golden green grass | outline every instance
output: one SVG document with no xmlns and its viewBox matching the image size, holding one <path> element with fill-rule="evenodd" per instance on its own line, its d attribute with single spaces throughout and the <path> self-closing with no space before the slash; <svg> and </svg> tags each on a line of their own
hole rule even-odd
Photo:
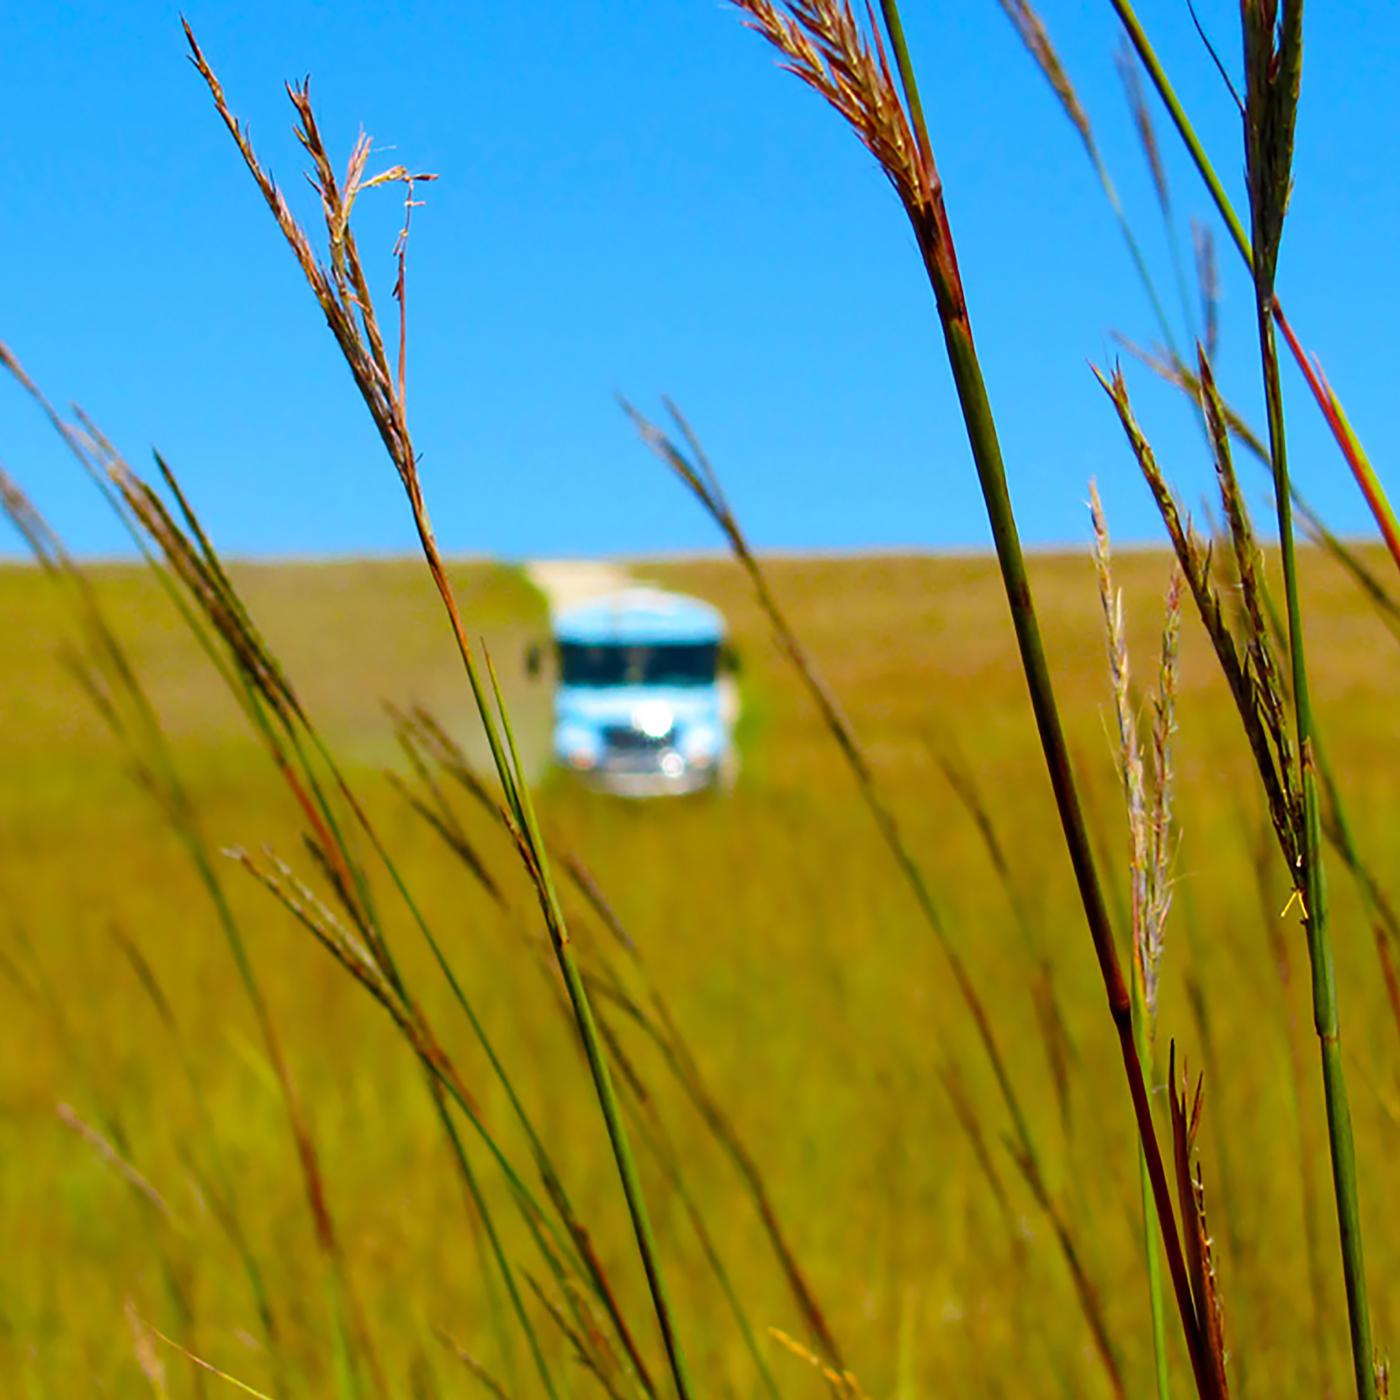
<svg viewBox="0 0 1400 1400">
<path fill-rule="evenodd" d="M 720 1096 L 763 1167 L 782 1218 L 852 1364 L 870 1395 L 1099 1394 L 1103 1379 L 1060 1259 L 1001 1145 L 1005 1126 L 960 1002 L 834 747 L 728 561 L 642 565 L 645 577 L 713 599 L 733 622 L 747 707 L 744 773 L 733 796 L 628 806 L 546 778 L 540 814 L 562 844 L 584 856 L 647 957 Z M 252 1385 L 273 1383 L 235 1256 L 191 1183 L 185 1160 L 202 1152 L 198 1119 L 162 1029 L 111 935 L 115 925 L 142 947 L 169 993 L 237 1179 L 243 1220 L 287 1332 L 288 1393 L 329 1394 L 335 1379 L 325 1289 L 275 1088 L 207 904 L 178 849 L 54 656 L 66 623 L 49 584 L 29 568 L 0 569 L 0 876 L 9 958 L 56 988 L 62 1024 L 0 981 L 9 1050 L 0 1066 L 0 1231 L 7 1242 L 0 1308 L 0 1375 L 15 1394 L 139 1394 L 147 1390 L 125 1305 Z M 849 713 L 955 925 L 1119 1342 L 1132 1394 L 1146 1393 L 1152 1372 L 1133 1127 L 990 558 L 774 559 L 772 583 Z M 1331 1381 L 1345 1384 L 1346 1337 L 1302 943 L 1276 856 L 1265 906 L 1252 871 L 1264 819 L 1233 713 L 1194 617 L 1186 618 L 1180 708 L 1180 882 L 1166 953 L 1161 1028 L 1196 1069 L 1204 1052 L 1182 988 L 1194 916 L 1221 1081 L 1207 1084 L 1203 1161 L 1237 1381 L 1245 1395 L 1316 1394 L 1298 1146 L 1286 1038 L 1294 1015 L 1305 1069 L 1302 1134 L 1316 1183 Z M 589 1080 L 530 948 L 539 920 L 505 841 L 467 804 L 462 815 L 509 894 L 510 913 L 496 911 L 379 775 L 400 762 L 380 701 L 422 701 L 466 740 L 477 727 L 455 652 L 419 563 L 240 566 L 236 581 L 314 718 L 370 805 L 471 991 L 637 1319 L 645 1297 Z M 339 970 L 230 865 L 228 875 L 308 1109 L 356 1282 L 395 1394 L 467 1394 L 474 1383 L 432 1335 L 441 1326 L 500 1371 L 471 1225 L 420 1076 L 400 1042 Z M 294 812 L 232 705 L 146 575 L 114 566 L 96 576 L 168 727 L 212 845 L 272 846 L 301 866 Z M 1336 568 L 1308 552 L 1302 561 L 1317 713 L 1364 849 L 1390 887 L 1400 823 L 1399 744 L 1389 697 L 1400 691 L 1400 651 Z M 1400 1116 L 1400 1048 L 1354 893 L 1332 861 L 1337 951 L 1377 1336 L 1386 1341 L 1400 1325 L 1400 1225 L 1390 1208 Z M 1068 725 L 1104 850 L 1121 865 L 1126 846 L 1113 769 L 1109 694 L 1091 562 L 1067 555 L 1033 560 L 1034 582 Z M 641 1041 L 630 1041 L 754 1320 L 799 1335 L 800 1322 L 732 1172 Z M 1007 896 L 937 765 L 944 752 L 974 768 L 1053 958 L 1075 1048 L 1070 1131 L 1061 1126 Z M 702 1394 L 759 1394 L 757 1379 L 675 1200 L 644 1153 L 652 1210 Z M 514 715 L 537 756 L 546 736 L 548 687 L 524 679 L 520 654 L 546 630 L 541 603 L 512 569 L 479 563 L 455 571 L 466 615 L 503 664 Z M 503 1099 L 404 926 L 399 943 L 429 1012 L 492 1122 L 514 1144 Z M 1138 674 L 1149 675 L 1169 565 L 1160 551 L 1118 557 Z M 54 1111 L 62 1102 L 91 1122 L 119 1118 L 135 1164 L 170 1204 L 162 1225 Z M 937 1077 L 950 1058 L 964 1073 L 1015 1213 L 1009 1229 Z M 825 1394 L 819 1378 L 775 1343 L 771 1361 L 785 1395 Z M 1264 919 L 1284 917 L 1295 975 L 1286 1009 Z M 190 1282 L 194 1321 L 174 1317 L 160 1276 L 160 1250 Z M 196 1378 L 176 1352 L 158 1350 L 172 1394 L 190 1393 Z M 492 1201 L 506 1195 L 482 1159 Z"/>
</svg>

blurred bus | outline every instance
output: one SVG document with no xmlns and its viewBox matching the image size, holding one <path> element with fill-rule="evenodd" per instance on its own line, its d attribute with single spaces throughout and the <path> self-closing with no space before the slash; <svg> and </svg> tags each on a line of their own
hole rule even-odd
<svg viewBox="0 0 1400 1400">
<path fill-rule="evenodd" d="M 569 607 L 554 615 L 552 626 L 558 666 L 554 705 L 553 751 L 558 762 L 600 788 L 622 795 L 639 797 L 685 793 L 728 782 L 735 769 L 732 731 L 737 705 L 724 619 L 716 609 L 699 600 L 639 586 Z"/>
</svg>

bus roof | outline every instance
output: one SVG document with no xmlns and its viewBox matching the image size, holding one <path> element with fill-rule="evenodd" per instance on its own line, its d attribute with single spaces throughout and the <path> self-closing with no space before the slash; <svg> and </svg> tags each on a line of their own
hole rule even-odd
<svg viewBox="0 0 1400 1400">
<path fill-rule="evenodd" d="M 554 616 L 553 629 L 557 641 L 589 645 L 696 644 L 721 641 L 726 633 L 723 617 L 716 609 L 699 600 L 650 588 L 632 588 L 567 608 Z"/>
</svg>

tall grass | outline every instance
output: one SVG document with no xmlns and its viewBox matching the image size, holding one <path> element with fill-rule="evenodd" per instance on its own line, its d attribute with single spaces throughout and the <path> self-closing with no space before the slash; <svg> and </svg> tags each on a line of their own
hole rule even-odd
<svg viewBox="0 0 1400 1400">
<path fill-rule="evenodd" d="M 1010 1120 L 1014 1141 L 1013 1160 L 1054 1233 L 1074 1284 L 1079 1303 L 1112 1390 L 1117 1394 L 1125 1392 L 1120 1363 L 1104 1317 L 1097 1289 L 1089 1274 L 1065 1208 L 1051 1195 L 1040 1150 L 1000 1047 L 986 1000 L 974 982 L 922 866 L 906 838 L 852 724 L 784 612 L 727 499 L 713 467 L 686 419 L 672 403 L 667 405 L 681 439 L 679 443 L 625 400 L 624 406 L 642 438 L 696 498 L 724 536 L 734 556 L 748 578 L 780 648 L 807 690 L 842 756 L 875 823 L 950 971 Z M 1055 1011 L 1047 1007 L 1053 1031 Z"/>
<path fill-rule="evenodd" d="M 331 1364 L 303 1366 L 290 1352 L 285 1318 L 294 1310 L 248 1223 L 248 1196 L 172 997 L 140 932 L 119 931 L 115 945 L 164 1036 L 199 1125 L 189 1170 L 241 1272 L 274 1389 L 399 1394 L 405 1379 L 386 1363 L 385 1325 L 365 1300 L 333 1199 L 338 1158 L 326 1154 L 302 1097 L 241 903 L 227 886 L 237 870 L 373 1009 L 428 1119 L 466 1217 L 433 1222 L 472 1240 L 490 1317 L 466 1340 L 458 1328 L 431 1325 L 460 1377 L 491 1394 L 682 1396 L 739 1388 L 717 1368 L 680 1300 L 698 1296 L 692 1272 L 722 1299 L 749 1385 L 786 1394 L 796 1374 L 830 1394 L 864 1397 L 851 1350 L 739 1111 L 703 1066 L 707 1051 L 591 866 L 532 794 L 532 775 L 491 652 L 474 636 L 436 540 L 408 414 L 408 241 L 423 187 L 437 177 L 404 165 L 369 172 L 373 151 L 363 135 L 337 176 L 305 83 L 288 89 L 325 227 L 319 253 L 233 114 L 214 70 L 186 26 L 193 64 L 312 293 L 401 485 L 434 595 L 445 617 L 493 777 L 482 778 L 449 727 L 423 706 L 393 709 L 388 720 L 410 776 L 390 775 L 403 809 L 449 856 L 453 891 L 471 890 L 470 933 L 491 919 L 513 934 L 586 1077 L 588 1119 L 605 1143 L 633 1254 L 614 1238 L 607 1199 L 580 1198 L 564 1151 L 524 1087 L 525 1066 L 504 1050 L 488 999 L 462 972 L 461 929 L 425 897 L 360 779 L 338 755 L 174 472 L 158 454 L 148 480 L 77 410 L 62 415 L 1 346 L 0 363 L 28 391 L 136 541 L 165 597 L 246 725 L 299 843 L 294 856 L 269 845 L 219 851 L 167 727 L 95 585 L 9 476 L 0 475 L 0 504 L 64 600 L 75 645 L 70 669 L 189 864 L 231 958 L 282 1108 L 329 1297 Z M 1057 1358 L 1002 1151 L 1064 1262 L 1098 1370 L 1097 1384 L 1135 1394 L 1126 1308 L 1095 1278 L 1094 1249 L 1113 1232 L 1117 1201 L 1137 1194 L 1132 1261 L 1114 1283 L 1141 1273 L 1159 1397 L 1174 1389 L 1177 1351 L 1167 1322 L 1169 1288 L 1195 1392 L 1224 1398 L 1246 1373 L 1226 1343 L 1223 1301 L 1206 1211 L 1203 1078 L 1191 1079 L 1162 995 L 1166 921 L 1175 881 L 1176 706 L 1182 589 L 1190 593 L 1244 739 L 1260 798 L 1306 931 L 1355 1390 L 1368 1400 L 1386 1385 L 1376 1360 L 1362 1245 L 1357 1162 L 1340 1043 L 1323 842 L 1330 842 L 1356 880 L 1400 1027 L 1399 923 L 1367 861 L 1318 735 L 1306 649 L 1277 338 L 1280 329 L 1389 540 L 1393 524 L 1383 493 L 1320 368 L 1310 362 L 1283 315 L 1275 287 L 1300 89 L 1301 7 L 1248 0 L 1243 9 L 1247 239 L 1130 6 L 1112 1 L 1254 278 L 1256 330 L 1269 431 L 1253 439 L 1216 386 L 1207 345 L 1189 369 L 1080 103 L 1038 16 L 1020 1 L 1004 7 L 1078 131 L 1147 289 L 1166 347 L 1163 371 L 1190 392 L 1203 421 L 1225 527 L 1217 546 L 1196 533 L 1150 449 L 1120 371 L 1099 376 L 1161 515 L 1180 575 L 1173 576 L 1145 741 L 1129 669 L 1122 600 L 1110 572 L 1107 526 L 1094 496 L 1114 751 L 1127 816 L 1126 896 L 1113 900 L 1059 704 L 913 62 L 896 0 L 860 15 L 846 0 L 737 0 L 747 23 L 834 109 L 887 176 L 905 212 L 928 280 L 994 544 L 1040 761 L 1050 786 L 1137 1133 L 1137 1181 L 1112 1153 L 1070 1211 L 1034 1123 L 1011 1006 L 1028 987 L 1069 1171 L 1081 1171 L 1093 1115 L 1072 1112 L 1075 1077 L 1091 1070 L 1070 1054 L 1072 1009 L 977 780 L 958 763 L 940 764 L 1002 888 L 1021 942 L 990 995 L 979 984 L 914 826 L 750 544 L 694 432 L 675 409 L 666 431 L 628 407 L 642 435 L 721 530 L 762 618 L 853 783 L 971 1025 L 979 1063 L 929 1016 L 912 1091 L 898 1101 L 900 1137 L 937 1079 L 975 1162 L 1004 1238 L 974 1231 L 974 1268 L 1004 1250 L 1014 1271 L 1011 1327 Z M 191 1279 L 196 1243 L 178 1228 L 174 1193 L 143 1167 L 141 1144 L 101 1091 L 83 1027 L 73 1025 L 32 942 L 4 961 L 8 981 L 48 1027 L 84 1086 L 87 1111 L 61 1110 L 63 1122 L 124 1183 L 157 1259 L 173 1331 L 168 1338 L 129 1308 L 137 1366 L 158 1392 L 165 1376 L 152 1337 L 188 1360 L 196 1392 L 208 1379 L 257 1392 L 211 1342 Z M 1312 1137 L 1297 1037 L 1288 1036 L 1290 1105 L 1300 1180 L 1316 1381 L 1325 1388 L 1328 1346 L 1324 1258 L 1314 1227 Z M 735 1264 L 743 1231 L 716 1213 L 714 1184 L 695 1145 L 718 1153 L 808 1341 L 798 1342 L 757 1310 L 744 1266 Z M 393 258 L 397 325 L 385 332 L 352 226 L 358 200 L 395 188 L 404 197 Z M 1272 471 L 1284 606 L 1268 592 L 1263 553 L 1233 468 L 1232 437 L 1247 439 Z M 1245 1068 L 1214 1044 L 1211 992 L 1194 964 L 1185 975 L 1199 1050 L 1219 1093 Z M 1188 326 L 1192 320 L 1173 217 L 1143 96 L 1128 76 L 1129 99 L 1153 172 Z M 1239 1184 L 1214 1119 L 1232 1264 L 1272 1262 L 1238 1246 Z M 1393 624 L 1388 588 L 1307 513 L 1310 528 Z M 1268 926 L 1286 1016 L 1292 969 L 1277 919 Z M 989 1127 L 978 1076 L 989 1076 L 1010 1131 Z M 998 1357 L 969 1341 L 970 1380 L 998 1371 Z M 483 820 L 515 866 L 508 876 L 471 822 Z M 429 1360 L 415 1359 L 413 1386 L 436 1390 Z M 1214 296 L 1207 273 L 1200 320 L 1209 343 Z M 900 1324 L 900 1387 L 908 1392 L 904 1322 Z M 1154 1082 L 1165 1077 L 1165 1111 L 1154 1110 Z"/>
<path fill-rule="evenodd" d="M 1131 980 L 1132 1011 L 1138 1057 L 1150 1074 L 1155 1063 L 1161 965 L 1166 943 L 1166 923 L 1172 897 L 1174 846 L 1172 836 L 1173 749 L 1180 624 L 1180 574 L 1174 571 L 1169 585 L 1157 686 L 1152 698 L 1153 711 L 1150 742 L 1152 777 L 1150 790 L 1133 700 L 1121 593 L 1113 586 L 1108 529 L 1096 487 L 1091 481 L 1090 490 L 1095 562 L 1103 612 L 1118 738 L 1121 779 L 1127 816 L 1132 963 Z M 1145 1158 L 1140 1152 L 1146 1267 L 1159 1400 L 1170 1395 L 1165 1314 L 1157 1236 L 1159 1228 Z"/>
<path fill-rule="evenodd" d="M 1130 999 L 1093 856 L 1035 610 L 994 419 L 974 342 L 951 229 L 927 133 L 922 124 L 912 63 L 898 26 L 889 31 L 908 113 L 899 99 L 878 33 L 867 43 L 849 6 L 833 3 L 793 4 L 789 18 L 763 0 L 740 5 L 798 74 L 842 115 L 880 163 L 904 204 L 929 278 L 1000 567 L 1018 649 L 1050 781 L 1119 1044 L 1127 1084 L 1162 1229 L 1168 1265 L 1193 1372 L 1202 1395 L 1215 1393 L 1171 1203 L 1170 1190 L 1134 1039 Z"/>
<path fill-rule="evenodd" d="M 483 668 L 471 643 L 435 538 L 421 484 L 407 414 L 407 245 L 416 184 L 436 177 L 412 174 L 398 164 L 372 177 L 365 176 L 371 143 L 362 136 L 352 154 L 343 186 L 338 180 L 320 136 L 306 85 L 288 90 L 300 124 L 296 135 L 312 159 L 325 219 L 330 273 L 315 257 L 307 237 L 259 163 L 249 141 L 225 102 L 221 85 L 186 24 L 192 58 L 258 189 L 262 194 L 322 310 L 404 488 L 423 555 L 445 611 L 515 827 L 522 859 L 531 875 L 587 1055 L 674 1380 L 682 1398 L 691 1395 L 691 1385 L 634 1157 L 585 985 L 575 959 L 510 724 L 488 655 Z M 396 248 L 398 274 L 393 293 L 399 308 L 398 353 L 392 366 L 350 222 L 355 201 L 363 191 L 396 181 L 406 186 L 404 223 Z"/>
<path fill-rule="evenodd" d="M 326 1261 L 337 1325 L 344 1331 L 346 1355 L 360 1355 L 378 1391 L 386 1391 L 363 1310 L 345 1269 L 342 1247 L 329 1205 L 319 1155 L 268 1004 L 197 814 L 151 702 L 86 577 L 16 484 L 8 479 L 0 483 L 0 504 L 43 568 L 67 589 L 78 617 L 83 649 L 75 663 L 99 714 L 128 751 L 141 785 L 152 795 L 179 838 L 212 905 L 279 1086 L 318 1243 Z M 0 361 L 34 396 L 86 469 L 96 476 L 103 441 L 63 422 L 6 348 L 0 344 Z"/>
<path fill-rule="evenodd" d="M 1278 81 L 1291 91 L 1291 108 L 1296 111 L 1301 65 L 1302 3 L 1283 4 L 1281 16 L 1279 0 L 1267 0 L 1263 3 L 1243 5 L 1247 75 L 1253 86 L 1244 111 L 1248 141 L 1256 146 L 1250 176 L 1251 212 L 1255 211 L 1255 178 L 1259 155 L 1283 156 L 1282 148 L 1267 153 L 1259 143 L 1271 143 L 1285 137 L 1291 148 L 1291 117 L 1264 138 L 1260 97 L 1262 75 L 1264 88 L 1273 88 Z M 1268 233 L 1275 246 L 1260 245 L 1269 295 L 1263 312 L 1282 332 L 1373 515 L 1394 561 L 1400 568 L 1400 525 L 1378 476 L 1316 360 L 1307 353 L 1288 322 L 1272 284 L 1283 209 L 1271 212 L 1266 222 L 1278 224 Z M 1255 248 L 1129 0 L 1110 0 L 1129 40 L 1149 76 L 1247 268 L 1258 278 Z M 1286 71 L 1265 73 L 1260 64 L 1272 61 L 1275 28 L 1287 33 L 1290 61 Z M 1254 231 L 1256 245 L 1260 231 L 1257 222 Z"/>
</svg>

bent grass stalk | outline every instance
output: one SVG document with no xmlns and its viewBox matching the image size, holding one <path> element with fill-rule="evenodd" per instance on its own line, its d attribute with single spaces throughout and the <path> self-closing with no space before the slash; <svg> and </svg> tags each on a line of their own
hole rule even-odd
<svg viewBox="0 0 1400 1400">
<path fill-rule="evenodd" d="M 1050 39 L 1043 21 L 1026 0 L 998 0 L 1027 50 L 1049 83 L 1066 116 L 1076 131 L 1119 229 L 1164 341 L 1173 356 L 1177 356 L 1175 337 L 1147 262 L 1102 155 L 1086 113 Z M 1144 140 L 1169 231 L 1172 226 L 1159 161 L 1151 159 L 1155 147 L 1145 135 Z"/>
<path fill-rule="evenodd" d="M 326 224 L 330 253 L 330 272 L 320 263 L 273 181 L 262 168 L 242 128 L 226 104 L 221 86 L 186 24 L 192 58 L 246 164 L 317 299 L 404 488 L 427 567 L 443 605 L 493 757 L 499 779 L 525 840 L 523 852 L 570 998 L 618 1172 L 667 1356 L 681 1399 L 688 1400 L 692 1389 L 635 1161 L 585 989 L 572 952 L 524 777 L 498 691 L 492 704 L 435 539 L 419 476 L 406 410 L 406 246 L 415 182 L 432 176 L 412 175 L 401 165 L 365 179 L 370 146 L 363 136 L 353 150 L 344 186 L 336 179 L 318 130 L 306 86 L 288 89 L 300 122 L 297 135 L 312 160 Z M 404 226 L 394 250 L 398 272 L 394 295 L 399 305 L 399 341 L 396 365 L 391 366 L 351 226 L 352 205 L 361 191 L 388 182 L 402 182 L 407 188 Z"/>
<path fill-rule="evenodd" d="M 1184 326 L 1190 331 L 1196 322 L 1182 256 L 1180 237 L 1161 151 L 1131 48 L 1124 38 L 1115 59 L 1131 114 L 1150 173 L 1170 250 L 1174 276 L 1182 305 Z M 1205 298 L 1200 309 L 1206 319 L 1210 317 L 1210 300 Z"/>
<path fill-rule="evenodd" d="M 257 1400 L 273 1400 L 270 1396 L 203 1358 L 181 1343 L 167 1336 L 142 1318 L 139 1324 L 152 1334 L 155 1338 L 190 1362 L 197 1370 L 211 1374 L 239 1392 L 252 1396 Z"/>
<path fill-rule="evenodd" d="M 613 997 L 656 1038 L 664 1035 L 635 1003 L 624 997 L 616 971 L 600 950 L 598 956 L 607 980 L 602 982 L 585 972 L 585 978 L 594 994 L 599 1026 L 630 1097 L 634 1124 L 682 1203 L 698 1241 L 769 1395 L 778 1396 L 776 1384 L 713 1236 L 680 1167 L 680 1155 L 671 1142 L 653 1099 L 624 1053 L 602 1002 Z M 431 806 L 390 773 L 393 784 L 413 809 L 499 902 L 501 896 L 419 748 L 428 749 L 445 772 L 457 779 L 510 835 L 509 815 L 492 801 L 459 748 L 427 711 L 419 710 L 412 716 L 391 708 L 397 738 L 414 771 L 432 798 Z M 659 992 L 650 980 L 636 943 L 625 933 L 592 877 L 574 856 L 563 850 L 557 859 L 608 932 L 618 939 L 637 967 L 672 1034 L 679 1036 Z M 816 1306 L 767 1201 L 767 1193 L 754 1165 L 754 1183 L 745 1178 L 760 1203 L 760 1214 L 801 1308 Z M 683 1047 L 665 1060 L 677 1074 L 680 1054 L 690 1055 Z M 551 834 L 545 840 L 557 853 L 562 850 Z M 561 1004 L 565 1016 L 572 1016 L 566 1001 Z M 739 1145 L 745 1163 L 753 1161 Z"/>
<path fill-rule="evenodd" d="M 393 863 L 306 716 L 279 665 L 267 651 L 210 542 L 167 467 L 160 465 L 195 538 L 184 537 L 163 505 L 86 418 L 81 434 L 60 419 L 10 356 L 6 363 L 40 404 L 90 475 L 106 488 L 110 504 L 137 541 L 180 612 L 248 718 L 315 835 L 310 848 L 365 943 L 348 951 L 341 933 L 327 933 L 307 911 L 325 908 L 312 898 L 291 898 L 276 880 L 244 861 L 256 876 L 389 1013 L 400 1033 L 480 1134 L 508 1180 L 533 1239 L 543 1252 L 540 1225 L 553 1226 L 482 1122 L 474 1104 L 402 984 L 370 899 L 367 880 L 345 839 L 295 725 L 302 724 L 413 913 L 461 1003 L 465 1000 Z M 555 1393 L 527 1314 L 517 1311 L 547 1393 Z M 214 645 L 196 609 L 226 644 L 227 657 Z M 148 552 L 147 536 L 162 553 L 167 567 L 162 567 Z M 113 638 L 107 644 L 118 664 L 126 665 Z M 505 1074 L 488 1042 L 482 1042 L 499 1074 Z"/>
<path fill-rule="evenodd" d="M 298 1091 L 249 954 L 157 714 L 86 577 L 15 484 L 7 481 L 1 503 L 48 573 L 71 584 L 74 608 L 90 647 L 135 722 L 124 722 L 110 703 L 98 709 L 114 727 L 115 736 L 132 755 L 138 771 L 173 828 L 209 898 L 274 1073 L 293 1140 L 317 1243 L 328 1269 L 333 1312 L 347 1358 L 358 1348 L 381 1395 L 387 1392 L 362 1307 L 352 1285 L 328 1201 L 322 1169 Z M 80 435 L 62 421 L 6 348 L 0 345 L 0 361 L 33 396 L 88 472 L 100 476 Z"/>
<path fill-rule="evenodd" d="M 850 720 L 788 619 L 725 496 L 717 476 L 693 430 L 674 404 L 666 403 L 689 453 L 624 399 L 623 405 L 643 440 L 688 487 L 725 536 L 731 550 L 750 580 L 755 596 L 773 628 L 779 646 L 803 682 L 857 782 L 857 786 L 883 840 L 893 856 L 948 967 L 960 997 L 971 1019 L 1013 1127 L 1013 1159 L 1038 1207 L 1047 1217 L 1064 1257 L 1099 1356 L 1115 1393 L 1124 1393 L 1121 1368 L 1096 1289 L 1085 1268 L 1065 1211 L 1049 1192 L 1041 1154 L 1009 1072 L 984 1001 L 969 972 L 921 866 L 908 843 Z"/>
<path fill-rule="evenodd" d="M 1099 152 L 1085 114 L 1040 18 L 1024 0 L 999 0 L 1059 100 L 1065 115 L 1080 135 L 1129 250 L 1132 262 L 1149 300 L 1171 360 L 1178 365 L 1181 360 L 1155 284 Z M 1327 382 L 1319 360 L 1305 351 L 1275 294 L 1270 308 L 1394 559 L 1400 567 L 1400 524 L 1371 463 L 1338 397 Z M 1128 39 L 1170 115 L 1247 267 L 1254 266 L 1251 243 L 1129 0 L 1110 0 L 1122 23 Z M 1167 225 L 1178 282 L 1183 280 L 1156 145 L 1147 115 L 1125 66 L 1124 71 L 1136 123 L 1145 148 Z M 1211 304 L 1207 301 L 1206 344 L 1211 353 L 1215 353 Z"/>
</svg>

